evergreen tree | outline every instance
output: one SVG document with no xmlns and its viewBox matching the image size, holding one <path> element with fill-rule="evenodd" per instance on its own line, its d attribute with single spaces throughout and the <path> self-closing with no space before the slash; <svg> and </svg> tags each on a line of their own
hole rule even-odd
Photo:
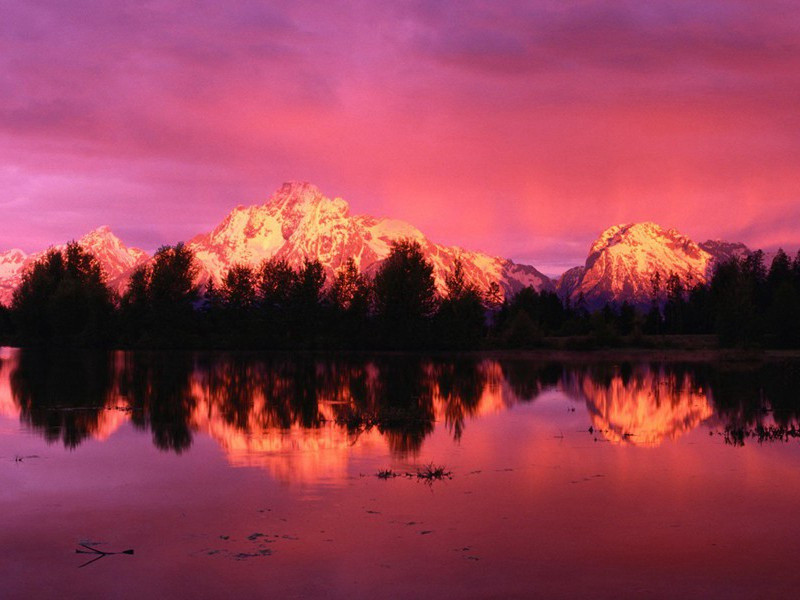
<svg viewBox="0 0 800 600">
<path fill-rule="evenodd" d="M 172 246 L 163 246 L 156 251 L 151 264 L 140 267 L 134 271 L 121 301 L 123 328 L 127 334 L 129 343 L 171 347 L 191 344 L 196 325 L 195 304 L 199 298 L 199 288 L 195 283 L 198 270 L 192 253 L 182 242 Z"/>
<path fill-rule="evenodd" d="M 290 328 L 289 324 L 291 295 L 297 278 L 297 273 L 291 268 L 286 260 L 273 257 L 263 262 L 257 275 L 257 281 L 258 301 L 260 305 L 260 314 L 262 323 L 260 327 L 260 336 L 269 347 L 286 347 L 290 342 Z"/>
<path fill-rule="evenodd" d="M 335 333 L 340 345 L 351 347 L 363 347 L 367 342 L 368 321 L 372 291 L 371 283 L 367 277 L 360 272 L 353 258 L 349 258 L 338 271 L 329 292 L 329 299 L 334 311 L 333 318 L 335 322 Z"/>
<path fill-rule="evenodd" d="M 375 308 L 381 327 L 382 341 L 385 346 L 405 348 L 424 346 L 430 342 L 430 322 L 437 308 L 437 297 L 432 264 L 425 259 L 420 243 L 410 240 L 403 240 L 393 243 L 390 253 L 381 265 L 376 275 L 374 283 L 374 294 Z"/>
<path fill-rule="evenodd" d="M 481 293 L 477 286 L 467 280 L 463 268 L 461 259 L 455 259 L 453 270 L 445 277 L 446 293 L 440 304 L 436 316 L 437 340 L 442 344 L 449 347 L 464 348 L 473 348 L 479 346 L 485 332 L 485 312 Z"/>
<path fill-rule="evenodd" d="M 326 278 L 324 268 L 319 260 L 305 259 L 303 265 L 298 272 L 291 290 L 290 299 L 292 330 L 295 345 L 316 347 L 327 334 L 323 289 Z"/>
<path fill-rule="evenodd" d="M 21 284 L 14 292 L 11 309 L 16 327 L 23 343 L 48 343 L 95 346 L 107 344 L 112 339 L 113 297 L 105 282 L 105 277 L 98 261 L 75 242 L 70 242 L 64 251 L 52 249 L 24 273 Z"/>
</svg>

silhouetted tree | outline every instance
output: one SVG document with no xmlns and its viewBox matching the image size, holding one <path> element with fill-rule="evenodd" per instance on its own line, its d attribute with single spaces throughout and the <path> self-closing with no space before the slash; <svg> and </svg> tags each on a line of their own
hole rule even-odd
<svg viewBox="0 0 800 600">
<path fill-rule="evenodd" d="M 92 346 L 103 345 L 110 341 L 112 334 L 113 303 L 112 295 L 105 282 L 105 277 L 98 261 L 75 242 L 70 242 L 64 251 L 52 249 L 23 274 L 22 282 L 14 292 L 11 309 L 16 327 L 22 342 L 30 344 L 49 343 Z"/>
<path fill-rule="evenodd" d="M 360 273 L 354 260 L 350 257 L 337 273 L 329 292 L 329 298 L 334 310 L 335 334 L 340 345 L 351 347 L 363 347 L 367 342 L 368 321 L 372 291 L 371 283 L 367 277 Z"/>
<path fill-rule="evenodd" d="M 503 296 L 500 284 L 496 281 L 492 281 L 489 285 L 485 293 L 484 300 L 488 308 L 494 308 L 500 306 L 503 301 Z"/>
<path fill-rule="evenodd" d="M 465 348 L 474 348 L 480 345 L 485 333 L 485 312 L 481 293 L 477 286 L 467 280 L 463 268 L 461 259 L 455 259 L 453 270 L 445 278 L 445 297 L 441 300 L 436 316 L 437 341 L 446 347 Z"/>
<path fill-rule="evenodd" d="M 8 339 L 13 333 L 11 314 L 10 310 L 4 305 L 0 304 L 0 345 L 4 339 Z"/>
<path fill-rule="evenodd" d="M 664 316 L 663 320 L 664 328 L 667 333 L 684 333 L 685 309 L 685 290 L 683 281 L 678 274 L 673 272 L 668 277 L 666 283 L 666 301 L 664 305 Z"/>
<path fill-rule="evenodd" d="M 711 281 L 710 292 L 715 322 L 715 330 L 722 345 L 729 346 L 755 343 L 760 340 L 760 317 L 757 313 L 755 294 L 759 279 L 763 284 L 762 271 L 758 266 L 759 260 L 741 259 L 734 258 L 717 266 Z"/>
<path fill-rule="evenodd" d="M 195 282 L 197 271 L 192 252 L 181 242 L 173 246 L 163 246 L 157 250 L 150 264 L 139 267 L 133 274 L 121 301 L 121 313 L 124 329 L 130 337 L 128 341 L 144 345 L 173 346 L 187 345 L 195 332 L 195 305 L 199 297 L 199 289 Z"/>
<path fill-rule="evenodd" d="M 258 292 L 261 302 L 266 306 L 281 307 L 285 308 L 288 304 L 291 292 L 295 282 L 297 275 L 285 259 L 272 258 L 262 263 L 257 279 Z"/>
<path fill-rule="evenodd" d="M 324 298 L 323 292 L 326 276 L 323 266 L 319 260 L 305 259 L 303 264 L 297 273 L 290 295 L 290 300 L 293 341 L 294 345 L 317 347 L 326 333 Z"/>
<path fill-rule="evenodd" d="M 252 308 L 256 299 L 255 279 L 255 274 L 252 268 L 245 265 L 237 264 L 229 269 L 222 281 L 219 291 L 222 306 L 227 309 L 239 313 L 243 313 Z"/>
<path fill-rule="evenodd" d="M 381 326 L 383 344 L 387 346 L 404 348 L 417 347 L 428 344 L 430 340 L 430 324 L 437 306 L 437 297 L 432 264 L 426 260 L 419 242 L 408 240 L 403 240 L 393 243 L 389 256 L 383 261 L 375 277 L 374 286 L 375 309 Z"/>
</svg>

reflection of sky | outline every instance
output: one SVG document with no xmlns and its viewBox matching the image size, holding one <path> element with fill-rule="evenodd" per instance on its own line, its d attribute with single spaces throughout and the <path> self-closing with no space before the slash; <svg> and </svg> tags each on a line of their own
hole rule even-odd
<svg viewBox="0 0 800 600">
<path fill-rule="evenodd" d="M 4 3 L 0 37 L 0 206 L 5 224 L 0 246 L 37 250 L 107 223 L 128 243 L 151 249 L 210 229 L 233 205 L 262 201 L 286 179 L 315 181 L 328 196 L 341 195 L 352 203 L 353 212 L 393 216 L 411 221 L 437 241 L 454 243 L 531 262 L 551 273 L 581 262 L 598 231 L 618 222 L 653 220 L 698 238 L 731 237 L 754 246 L 797 245 L 800 140 L 798 114 L 800 16 L 790 1 L 711 0 L 701 3 L 667 1 L 443 3 L 381 1 L 336 5 L 308 0 L 266 3 L 247 0 L 221 3 L 168 0 L 143 6 L 87 0 Z"/>
</svg>

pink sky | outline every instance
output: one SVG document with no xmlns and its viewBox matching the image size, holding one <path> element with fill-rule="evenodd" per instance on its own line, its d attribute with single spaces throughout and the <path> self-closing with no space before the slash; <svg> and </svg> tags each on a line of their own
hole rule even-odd
<svg viewBox="0 0 800 600">
<path fill-rule="evenodd" d="M 409 220 L 436 241 L 504 255 L 554 273 L 584 261 L 590 243 L 607 225 L 649 219 L 698 239 L 723 238 L 767 248 L 800 246 L 800 12 L 792 1 L 470 2 L 355 1 L 335 8 L 331 2 L 181 1 L 121 2 L 0 0 L 0 249 L 19 247 L 31 252 L 107 223 L 126 243 L 150 249 L 211 229 L 234 205 L 263 202 L 285 179 L 315 182 L 326 195 L 347 198 L 353 211 Z"/>
</svg>

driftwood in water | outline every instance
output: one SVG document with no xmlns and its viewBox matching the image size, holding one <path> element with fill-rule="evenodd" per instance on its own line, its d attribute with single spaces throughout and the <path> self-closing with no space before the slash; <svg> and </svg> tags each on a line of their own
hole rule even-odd
<svg viewBox="0 0 800 600">
<path fill-rule="evenodd" d="M 122 554 L 133 555 L 135 550 L 131 549 L 117 552 L 107 552 L 82 543 L 78 544 L 85 549 L 76 549 L 74 553 L 96 555 L 96 557 L 81 565 L 79 568 L 84 567 L 100 559 L 110 555 L 115 555 Z"/>
</svg>

